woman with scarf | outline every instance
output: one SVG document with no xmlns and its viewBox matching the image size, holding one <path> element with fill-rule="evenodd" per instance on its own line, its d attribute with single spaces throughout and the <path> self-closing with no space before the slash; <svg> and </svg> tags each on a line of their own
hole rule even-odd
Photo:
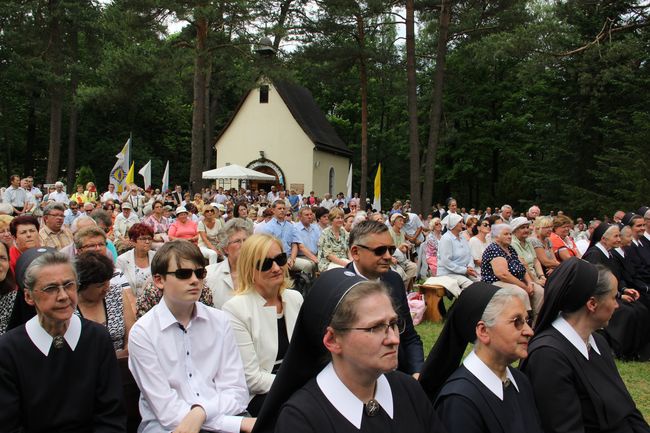
<svg viewBox="0 0 650 433">
<path fill-rule="evenodd" d="M 647 433 L 650 428 L 636 407 L 619 373 L 606 340 L 595 331 L 607 325 L 618 305 L 616 301 L 618 291 L 616 280 L 609 270 L 575 258 L 568 258 L 550 276 L 547 283 L 545 300 L 528 351 L 528 358 L 523 361 L 522 369 L 531 381 L 544 431 L 548 433 L 570 432 Z"/>
<path fill-rule="evenodd" d="M 377 433 L 403 431 L 411 433 L 430 432 L 445 432 L 436 414 L 421 388 L 412 377 L 396 371 L 399 336 L 404 327 L 395 311 L 387 288 L 380 282 L 366 280 L 345 269 L 335 269 L 324 273 L 314 284 L 299 314 L 291 344 L 255 425 L 254 432 L 312 432 L 325 433 L 370 432 Z"/>
<path fill-rule="evenodd" d="M 463 291 L 450 311 L 443 329 L 424 366 L 419 379 L 424 390 L 432 401 L 439 416 L 449 433 L 513 433 L 517 432 L 542 433 L 531 386 L 525 375 L 509 366 L 514 362 L 527 356 L 528 342 L 533 334 L 525 305 L 526 293 L 514 287 L 501 288 L 483 282 L 473 284 Z M 469 343 L 474 343 L 474 348 L 459 367 L 459 363 Z"/>
</svg>

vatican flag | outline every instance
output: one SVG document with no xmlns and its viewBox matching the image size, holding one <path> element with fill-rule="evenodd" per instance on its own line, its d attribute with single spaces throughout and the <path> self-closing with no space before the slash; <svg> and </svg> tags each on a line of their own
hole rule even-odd
<svg viewBox="0 0 650 433">
<path fill-rule="evenodd" d="M 381 211 L 381 164 L 379 164 L 378 167 L 374 182 L 374 199 L 372 207 L 378 212 Z"/>
<path fill-rule="evenodd" d="M 132 162 L 125 180 L 126 185 L 130 185 L 134 183 L 134 162 Z"/>
<path fill-rule="evenodd" d="M 126 178 L 129 167 L 131 139 L 130 137 L 125 144 L 121 152 L 116 155 L 117 160 L 110 173 L 109 179 L 109 183 L 115 185 L 118 193 L 124 191 L 126 184 Z"/>
</svg>

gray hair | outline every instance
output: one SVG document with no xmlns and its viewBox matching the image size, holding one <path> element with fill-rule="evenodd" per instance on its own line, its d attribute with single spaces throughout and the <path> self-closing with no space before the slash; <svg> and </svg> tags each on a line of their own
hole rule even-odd
<svg viewBox="0 0 650 433">
<path fill-rule="evenodd" d="M 43 211 L 43 216 L 49 215 L 49 213 L 53 210 L 58 210 L 62 212 L 66 211 L 65 210 L 65 206 L 60 203 L 56 202 L 54 203 L 48 204 Z"/>
<path fill-rule="evenodd" d="M 111 216 L 108 212 L 101 209 L 96 209 L 91 213 L 90 217 L 97 223 L 102 223 L 107 227 L 111 227 L 113 223 L 112 220 Z"/>
<path fill-rule="evenodd" d="M 228 245 L 228 241 L 230 237 L 240 231 L 245 231 L 249 237 L 253 234 L 253 231 L 251 225 L 249 222 L 241 218 L 231 218 L 225 225 L 217 234 L 218 242 L 218 248 L 223 249 Z"/>
<path fill-rule="evenodd" d="M 59 252 L 50 252 L 42 255 L 36 258 L 26 269 L 24 279 L 24 286 L 31 292 L 33 290 L 43 268 L 53 266 L 65 264 L 69 265 L 74 274 L 75 281 L 77 281 L 77 272 L 70 259 L 70 257 L 63 253 Z"/>
<path fill-rule="evenodd" d="M 74 236 L 74 240 L 75 248 L 79 249 L 83 247 L 83 244 L 86 239 L 90 237 L 103 237 L 104 240 L 106 240 L 106 233 L 102 229 L 95 225 L 95 226 L 84 227 L 77 232 Z"/>
<path fill-rule="evenodd" d="M 527 295 L 523 289 L 512 287 L 506 287 L 498 290 L 492 297 L 486 307 L 481 317 L 481 321 L 483 321 L 488 328 L 493 327 L 496 323 L 497 319 L 504 309 L 506 305 L 513 297 L 521 300 L 525 304 Z"/>
<path fill-rule="evenodd" d="M 612 288 L 611 279 L 613 275 L 611 271 L 602 265 L 597 265 L 598 273 L 598 279 L 595 287 L 592 296 L 596 298 L 601 298 L 606 296 L 610 293 Z"/>
<path fill-rule="evenodd" d="M 510 225 L 508 224 L 503 223 L 501 224 L 494 224 L 491 229 L 491 234 L 493 239 L 497 237 L 505 230 L 511 230 Z"/>
<path fill-rule="evenodd" d="M 352 228 L 357 227 L 355 226 L 362 222 L 368 220 L 368 216 L 366 212 L 364 211 L 358 211 L 355 215 L 352 224 Z"/>
<path fill-rule="evenodd" d="M 510 205 L 506 204 L 505 204 L 501 207 L 501 211 L 508 210 L 512 210 L 512 207 Z"/>
<path fill-rule="evenodd" d="M 92 223 L 91 225 L 95 226 L 96 224 L 95 220 L 91 218 L 92 217 L 85 215 L 83 215 L 78 217 L 71 223 L 70 228 L 71 231 L 74 235 L 79 229 L 79 225 L 82 224 L 87 221 Z"/>
<path fill-rule="evenodd" d="M 388 228 L 385 224 L 375 221 L 371 220 L 369 221 L 364 221 L 356 225 L 351 231 L 349 237 L 349 247 L 365 242 L 366 237 L 375 234 L 382 234 L 388 232 Z"/>
</svg>

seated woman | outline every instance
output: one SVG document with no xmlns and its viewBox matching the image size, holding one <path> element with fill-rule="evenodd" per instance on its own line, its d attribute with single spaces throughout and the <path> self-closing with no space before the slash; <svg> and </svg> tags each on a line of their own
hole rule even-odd
<svg viewBox="0 0 650 433">
<path fill-rule="evenodd" d="M 531 382 L 544 431 L 548 433 L 565 432 L 613 432 L 620 433 L 649 432 L 650 428 L 636 407 L 616 367 L 610 348 L 605 339 L 595 331 L 606 326 L 616 308 L 617 283 L 610 271 L 576 258 L 570 258 L 562 263 L 549 277 L 546 288 L 546 298 L 535 329 L 535 335 L 529 344 L 528 357 L 522 364 L 522 369 Z"/>
<path fill-rule="evenodd" d="M 31 215 L 22 215 L 13 219 L 9 225 L 11 234 L 14 240 L 13 244 L 10 249 L 10 268 L 15 272 L 17 262 L 23 252 L 28 249 L 40 246 L 41 244 L 39 233 L 39 228 L 40 226 L 37 218 Z"/>
<path fill-rule="evenodd" d="M 528 311 L 532 310 L 534 317 L 538 315 L 543 299 L 544 289 L 538 284 L 534 283 L 527 271 L 525 264 L 521 261 L 511 244 L 512 240 L 512 235 L 509 224 L 497 224 L 492 227 L 491 233 L 493 242 L 485 249 L 482 259 L 481 274 L 482 281 L 501 287 L 513 287 L 522 290 L 528 295 L 525 303 Z"/>
<path fill-rule="evenodd" d="M 616 277 L 618 294 L 617 301 L 619 308 L 612 316 L 607 327 L 602 330 L 616 356 L 623 359 L 639 359 L 640 356 L 646 359 L 650 356 L 650 314 L 645 306 L 639 301 L 640 295 L 638 291 L 633 288 L 627 287 L 624 279 L 622 270 L 612 253 L 617 248 L 621 247 L 621 239 L 619 227 L 615 224 L 601 223 L 592 234 L 590 246 L 582 258 L 591 263 L 604 266 Z"/>
<path fill-rule="evenodd" d="M 190 217 L 190 213 L 186 207 L 181 206 L 176 209 L 176 220 L 171 224 L 168 233 L 169 240 L 184 239 L 198 245 L 199 238 L 198 223 Z M 218 262 L 218 256 L 215 251 L 204 247 L 199 247 L 203 255 L 209 262 L 211 264 Z"/>
<path fill-rule="evenodd" d="M 475 269 L 473 260 L 467 240 L 460 234 L 463 229 L 462 217 L 456 213 L 451 213 L 444 218 L 443 223 L 447 228 L 447 232 L 442 235 L 438 245 L 438 276 L 446 276 L 454 280 L 457 284 L 452 287 L 447 287 L 450 293 L 456 297 L 460 295 L 462 289 L 466 288 L 479 278 Z"/>
<path fill-rule="evenodd" d="M 256 423 L 256 432 L 316 432 L 320 433 L 385 432 L 434 433 L 445 431 L 422 389 L 412 377 L 397 371 L 397 351 L 404 324 L 398 319 L 387 288 L 380 282 L 365 280 L 344 269 L 335 269 L 324 273 L 316 280 L 298 317 L 295 334 L 286 357 Z"/>
<path fill-rule="evenodd" d="M 3 242 L 8 245 L 13 245 L 13 239 L 10 228 L 10 224 L 14 217 L 7 215 L 0 215 L 0 242 Z"/>
<path fill-rule="evenodd" d="M 559 261 L 556 259 L 551 242 L 549 238 L 553 227 L 553 220 L 551 217 L 544 216 L 540 217 L 537 217 L 534 223 L 535 237 L 531 237 L 531 243 L 534 249 L 537 258 L 541 265 L 546 277 L 559 265 Z"/>
<path fill-rule="evenodd" d="M 75 313 L 81 317 L 91 320 L 104 326 L 108 329 L 113 345 L 118 357 L 128 357 L 128 334 L 135 320 L 133 311 L 130 307 L 125 291 L 130 289 L 122 289 L 118 286 L 109 284 L 114 272 L 113 261 L 101 252 L 89 251 L 78 255 L 75 262 L 75 266 L 78 277 L 78 303 Z"/>
<path fill-rule="evenodd" d="M 322 230 L 318 245 L 319 273 L 333 268 L 346 266 L 349 262 L 348 251 L 348 233 L 343 229 L 344 219 L 344 212 L 339 208 L 332 208 L 329 212 L 328 217 L 330 226 Z"/>
<path fill-rule="evenodd" d="M 482 219 L 477 225 L 475 229 L 476 234 L 469 240 L 469 244 L 472 257 L 474 261 L 474 265 L 480 278 L 480 269 L 482 262 L 482 257 L 483 253 L 489 244 L 488 237 L 490 237 L 491 228 L 491 224 L 488 219 Z"/>
<path fill-rule="evenodd" d="M 438 244 L 442 234 L 442 224 L 440 218 L 436 217 L 431 219 L 429 225 L 430 231 L 426 238 L 425 251 L 426 261 L 432 276 L 437 276 L 438 258 Z"/>
<path fill-rule="evenodd" d="M 164 205 L 162 201 L 158 200 L 154 200 L 152 203 L 152 213 L 148 217 L 144 219 L 143 223 L 149 226 L 153 231 L 153 240 L 151 249 L 156 250 L 168 240 L 168 233 L 170 222 L 164 215 Z"/>
<path fill-rule="evenodd" d="M 510 224 L 512 232 L 512 242 L 511 244 L 526 267 L 528 273 L 533 281 L 543 287 L 546 281 L 541 264 L 538 259 L 530 237 L 530 221 L 524 217 L 516 217 Z"/>
<path fill-rule="evenodd" d="M 223 310 L 230 315 L 232 327 L 242 358 L 246 380 L 251 398 L 247 410 L 253 417 L 257 415 L 286 353 L 303 299 L 299 292 L 287 289 L 291 284 L 288 273 L 287 258 L 278 239 L 268 234 L 257 234 L 248 238 L 242 245 L 237 264 L 238 285 L 234 296 L 223 305 Z"/>
<path fill-rule="evenodd" d="M 409 258 L 413 244 L 406 240 L 406 234 L 404 228 L 406 221 L 407 215 L 400 212 L 396 212 L 391 215 L 390 220 L 389 234 L 393 240 L 393 243 L 397 248 L 392 258 L 393 264 L 392 268 L 401 275 L 408 292 L 412 287 L 413 280 L 417 273 L 417 265 Z"/>
<path fill-rule="evenodd" d="M 513 288 L 501 288 L 480 282 L 465 289 L 451 310 L 441 333 L 424 366 L 419 379 L 449 433 L 488 433 L 542 432 L 531 386 L 525 375 L 509 365 L 526 357 L 528 342 L 533 334 L 525 307 L 526 295 L 520 290 Z M 474 348 L 459 367 L 459 363 L 466 349 L 467 344 L 474 342 Z"/>
<path fill-rule="evenodd" d="M 151 277 L 150 264 L 156 252 L 151 250 L 154 233 L 150 226 L 143 223 L 136 223 L 129 229 L 128 234 L 130 241 L 134 244 L 134 248 L 118 256 L 117 260 L 116 267 L 122 271 L 128 281 L 132 291 L 135 296 L 139 296 L 142 292 L 147 279 Z"/>
<path fill-rule="evenodd" d="M 553 218 L 553 231 L 550 235 L 549 238 L 555 258 L 560 262 L 564 261 L 571 257 L 576 257 L 581 258 L 581 255 L 573 239 L 569 235 L 570 230 L 573 228 L 573 221 L 568 217 L 564 215 L 559 215 Z"/>
<path fill-rule="evenodd" d="M 225 256 L 225 260 L 216 264 L 213 264 L 206 267 L 207 274 L 205 280 L 206 285 L 210 288 L 215 308 L 222 309 L 223 304 L 233 297 L 235 288 L 239 286 L 239 281 L 237 269 L 237 265 L 240 251 L 243 243 L 248 237 L 252 235 L 252 227 L 244 220 L 240 218 L 233 218 L 227 222 L 223 229 L 218 233 L 218 246 Z"/>
<path fill-rule="evenodd" d="M 4 334 L 9 329 L 9 325 L 14 311 L 14 307 L 18 293 L 16 284 L 13 272 L 10 268 L 9 263 L 9 245 L 3 241 L 0 241 L 0 335 Z"/>
<path fill-rule="evenodd" d="M 77 304 L 77 276 L 73 265 L 65 254 L 50 251 L 46 248 L 34 248 L 25 252 L 17 265 L 17 274 L 24 275 L 25 300 L 34 307 L 37 315 L 26 323 L 4 334 L 0 339 L 0 425 L 3 431 L 12 432 L 96 431 L 117 433 L 126 431 L 126 420 L 123 407 L 123 394 L 117 360 L 108 332 L 105 327 L 74 315 Z"/>
<path fill-rule="evenodd" d="M 216 263 L 221 255 L 221 253 L 217 247 L 218 241 L 217 237 L 219 232 L 223 227 L 223 221 L 216 218 L 217 209 L 212 204 L 206 204 L 202 208 L 203 219 L 198 222 L 198 232 L 199 234 L 198 245 L 204 255 L 208 255 L 210 264 Z"/>
</svg>

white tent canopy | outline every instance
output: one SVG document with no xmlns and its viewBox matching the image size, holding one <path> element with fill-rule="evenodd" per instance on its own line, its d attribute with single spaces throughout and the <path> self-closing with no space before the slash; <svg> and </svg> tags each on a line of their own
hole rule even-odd
<svg viewBox="0 0 650 433">
<path fill-rule="evenodd" d="M 220 168 L 202 172 L 202 179 L 228 179 L 251 180 L 276 181 L 275 176 L 266 174 L 250 169 L 235 164 L 231 164 Z"/>
</svg>

